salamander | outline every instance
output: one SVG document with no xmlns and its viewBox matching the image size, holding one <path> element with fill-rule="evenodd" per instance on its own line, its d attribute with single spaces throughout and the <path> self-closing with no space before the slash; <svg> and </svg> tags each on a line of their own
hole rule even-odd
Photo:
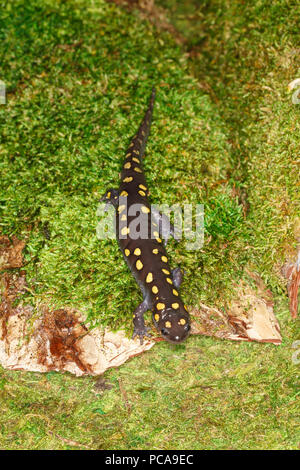
<svg viewBox="0 0 300 470">
<path fill-rule="evenodd" d="M 156 91 L 153 89 L 148 107 L 137 133 L 132 139 L 127 150 L 121 174 L 121 181 L 118 189 L 112 188 L 107 190 L 101 200 L 114 206 L 116 213 L 116 235 L 123 255 L 143 294 L 143 300 L 133 312 L 133 338 L 138 337 L 142 345 L 144 336 L 149 336 L 150 329 L 145 324 L 144 315 L 147 310 L 152 310 L 154 325 L 165 340 L 174 343 L 179 343 L 186 339 L 190 332 L 190 316 L 179 294 L 179 290 L 183 277 L 183 273 L 180 267 L 171 270 L 162 237 L 167 239 L 168 235 L 161 230 L 163 215 L 150 206 L 148 198 L 148 188 L 142 166 L 142 161 L 150 129 Z M 137 212 L 141 221 L 138 232 L 138 225 L 133 225 L 137 219 Z M 170 234 L 174 236 L 174 228 L 170 225 Z"/>
</svg>

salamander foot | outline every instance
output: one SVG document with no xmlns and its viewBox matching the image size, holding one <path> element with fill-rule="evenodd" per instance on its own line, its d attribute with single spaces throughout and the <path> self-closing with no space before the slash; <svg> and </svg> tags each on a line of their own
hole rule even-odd
<svg viewBox="0 0 300 470">
<path fill-rule="evenodd" d="M 142 327 L 134 327 L 134 331 L 132 337 L 133 340 L 135 337 L 139 337 L 141 346 L 143 343 L 143 341 L 144 337 L 148 337 L 151 338 L 151 334 L 148 333 L 151 331 L 151 328 L 147 327 L 145 325 Z"/>
</svg>

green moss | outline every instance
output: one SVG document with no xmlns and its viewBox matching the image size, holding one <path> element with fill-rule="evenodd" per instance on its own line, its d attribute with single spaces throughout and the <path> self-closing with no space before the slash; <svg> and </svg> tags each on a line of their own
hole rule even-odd
<svg viewBox="0 0 300 470">
<path fill-rule="evenodd" d="M 32 260 L 26 269 L 35 291 L 30 301 L 34 304 L 46 301 L 60 307 L 69 304 L 81 309 L 89 318 L 114 327 L 131 323 L 131 312 L 140 296 L 129 272 L 122 262 L 115 242 L 98 242 L 96 235 L 98 199 L 112 182 L 116 185 L 125 150 L 143 115 L 152 84 L 157 85 L 158 95 L 145 166 L 153 203 L 208 202 L 215 192 L 217 209 L 208 208 L 210 233 L 215 241 L 206 255 L 214 265 L 219 241 L 242 224 L 239 205 L 228 190 L 213 190 L 213 182 L 226 176 L 229 149 L 217 110 L 197 86 L 197 81 L 187 73 L 187 62 L 169 35 L 163 34 L 158 42 L 154 28 L 121 11 L 114 6 L 99 1 L 92 8 L 84 8 L 85 2 L 64 3 L 16 2 L 12 15 L 10 2 L 4 11 L 3 47 L 9 51 L 3 58 L 3 73 L 9 92 L 7 106 L 1 108 L 1 118 L 4 123 L 1 150 L 1 170 L 3 175 L 1 191 L 1 225 L 4 233 L 27 236 L 26 261 Z M 202 296 L 217 300 L 215 289 L 202 295 L 205 279 L 199 278 L 197 291 L 186 288 L 185 296 L 196 304 Z M 43 228 L 46 224 L 51 235 L 50 240 L 45 240 Z M 177 249 L 177 255 L 184 259 L 184 246 Z M 196 252 L 196 264 L 204 262 Z M 188 270 L 188 282 L 194 273 Z M 225 287 L 220 280 L 220 289 Z"/>
<path fill-rule="evenodd" d="M 248 262 L 252 269 L 259 271 L 272 289 L 283 293 L 285 287 L 278 273 L 287 255 L 296 244 L 293 228 L 299 214 L 299 163 L 298 159 L 299 137 L 299 106 L 293 104 L 287 89 L 287 84 L 299 75 L 299 65 L 297 61 L 296 44 L 299 27 L 298 18 L 300 10 L 297 2 L 278 1 L 272 4 L 262 1 L 247 3 L 236 1 L 226 2 L 218 0 L 200 3 L 192 0 L 178 2 L 159 0 L 158 4 L 166 8 L 172 22 L 187 39 L 186 47 L 190 54 L 190 65 L 196 75 L 218 105 L 218 110 L 225 123 L 231 151 L 231 161 L 230 178 L 237 186 L 249 210 L 244 222 L 246 237 L 234 232 L 242 243 L 236 248 L 248 251 Z"/>
</svg>

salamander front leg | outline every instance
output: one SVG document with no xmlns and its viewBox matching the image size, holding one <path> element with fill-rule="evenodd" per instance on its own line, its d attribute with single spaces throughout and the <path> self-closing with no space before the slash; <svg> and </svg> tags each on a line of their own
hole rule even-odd
<svg viewBox="0 0 300 470">
<path fill-rule="evenodd" d="M 133 340 L 136 336 L 138 336 L 140 340 L 140 344 L 143 344 L 143 340 L 144 336 L 146 336 L 150 337 L 149 333 L 148 333 L 151 329 L 145 326 L 144 318 L 144 314 L 149 308 L 148 304 L 146 300 L 144 300 L 136 309 L 134 312 L 133 317 L 134 331 L 132 337 Z"/>
</svg>

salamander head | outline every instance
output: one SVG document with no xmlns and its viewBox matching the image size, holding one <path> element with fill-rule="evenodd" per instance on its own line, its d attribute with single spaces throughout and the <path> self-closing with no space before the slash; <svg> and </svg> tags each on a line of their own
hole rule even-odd
<svg viewBox="0 0 300 470">
<path fill-rule="evenodd" d="M 191 327 L 190 324 L 190 317 L 187 311 L 183 307 L 178 310 L 168 308 L 159 314 L 156 310 L 153 316 L 153 320 L 156 327 L 163 337 L 163 338 L 169 342 L 178 344 L 185 340 L 189 336 Z"/>
</svg>

